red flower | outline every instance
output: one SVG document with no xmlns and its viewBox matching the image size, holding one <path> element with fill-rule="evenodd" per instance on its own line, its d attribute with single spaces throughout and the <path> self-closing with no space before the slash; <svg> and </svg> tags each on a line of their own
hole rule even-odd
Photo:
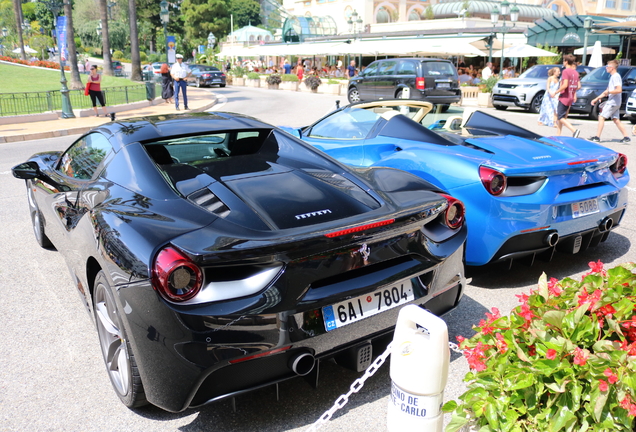
<svg viewBox="0 0 636 432">
<path fill-rule="evenodd" d="M 605 392 L 608 390 L 608 383 L 605 381 L 601 379 L 600 381 L 599 379 L 599 387 L 600 391 Z"/>
<path fill-rule="evenodd" d="M 457 334 L 456 339 L 460 344 L 466 340 L 465 337 L 461 336 L 462 335 L 458 335 Z"/>
<path fill-rule="evenodd" d="M 532 345 L 528 346 L 528 353 L 531 357 L 532 356 L 536 355 L 536 349 L 535 345 Z"/>
<path fill-rule="evenodd" d="M 618 378 L 616 374 L 608 367 L 604 372 L 604 375 L 608 378 L 608 382 L 611 384 L 613 384 L 617 382 L 618 380 Z"/>
<path fill-rule="evenodd" d="M 590 296 L 584 287 L 578 297 L 578 305 L 581 306 L 586 303 L 590 303 L 590 310 L 594 310 L 597 304 L 600 300 L 602 292 L 598 289 L 593 292 Z"/>
<path fill-rule="evenodd" d="M 576 347 L 574 351 L 574 364 L 582 366 L 584 366 L 586 363 L 590 353 L 587 349 L 582 349 L 578 347 Z"/>
<path fill-rule="evenodd" d="M 591 269 L 592 272 L 605 274 L 605 272 L 603 266 L 604 266 L 600 259 L 595 263 L 593 262 L 589 262 L 588 264 Z"/>
<path fill-rule="evenodd" d="M 480 327 L 483 334 L 490 334 L 493 332 L 494 328 L 495 327 L 490 326 L 488 322 L 482 319 L 483 320 L 480 320 L 478 327 Z"/>
<path fill-rule="evenodd" d="M 515 295 L 519 300 L 522 303 L 527 303 L 529 297 L 527 294 L 523 293 L 521 294 L 517 294 Z"/>
<path fill-rule="evenodd" d="M 464 354 L 468 362 L 470 368 L 478 371 L 482 371 L 486 369 L 486 366 L 482 359 L 486 358 L 485 351 L 491 347 L 482 343 L 483 342 L 478 342 L 474 348 L 465 350 Z"/>
<path fill-rule="evenodd" d="M 519 315 L 523 317 L 526 321 L 528 323 L 534 318 L 537 316 L 532 312 L 530 308 L 527 304 L 523 304 L 520 311 Z"/>
<path fill-rule="evenodd" d="M 505 341 L 504 337 L 501 333 L 497 333 L 496 336 L 497 342 L 496 344 L 498 349 L 502 354 L 508 351 L 508 346 L 506 342 Z"/>
<path fill-rule="evenodd" d="M 555 296 L 559 296 L 563 292 L 559 285 L 559 281 L 555 278 L 551 278 L 548 284 L 548 287 L 549 293 Z"/>
<path fill-rule="evenodd" d="M 552 349 L 548 349 L 546 353 L 546 358 L 550 360 L 554 360 L 556 358 L 557 352 L 556 350 Z"/>
</svg>

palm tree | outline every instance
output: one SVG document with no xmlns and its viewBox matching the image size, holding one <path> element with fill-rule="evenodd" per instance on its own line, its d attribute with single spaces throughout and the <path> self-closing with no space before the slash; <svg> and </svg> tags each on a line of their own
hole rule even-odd
<svg viewBox="0 0 636 432">
<path fill-rule="evenodd" d="M 64 10 L 67 20 L 67 43 L 69 56 L 69 60 L 68 58 L 71 73 L 70 88 L 73 89 L 79 89 L 84 88 L 79 74 L 75 41 L 72 13 L 72 6 L 70 2 L 64 2 Z"/>
<path fill-rule="evenodd" d="M 22 9 L 20 0 L 13 0 L 14 12 L 16 23 L 16 27 L 17 33 L 19 40 L 19 45 L 21 50 L 21 54 L 22 60 L 27 60 L 25 51 L 24 47 L 24 43 L 22 29 Z"/>
<path fill-rule="evenodd" d="M 112 64 L 110 49 L 110 45 L 108 27 L 108 19 L 107 0 L 99 0 L 100 17 L 102 29 L 102 35 L 104 71 L 104 75 L 113 76 L 114 74 Z"/>
<path fill-rule="evenodd" d="M 128 0 L 130 27 L 131 55 L 131 65 L 132 69 L 130 79 L 134 81 L 142 81 L 141 68 L 137 22 L 136 7 L 135 0 Z"/>
</svg>

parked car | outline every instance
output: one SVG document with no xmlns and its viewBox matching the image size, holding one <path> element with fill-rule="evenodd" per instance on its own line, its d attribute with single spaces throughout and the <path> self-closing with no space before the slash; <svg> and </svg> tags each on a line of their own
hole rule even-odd
<svg viewBox="0 0 636 432">
<path fill-rule="evenodd" d="M 360 371 L 369 366 L 376 348 L 383 350 L 390 340 L 401 304 L 417 304 L 439 315 L 457 306 L 465 287 L 463 257 L 466 234 L 463 204 L 410 173 L 388 168 L 353 170 L 277 128 L 243 115 L 218 112 L 175 116 L 158 116 L 107 123 L 77 139 L 65 152 L 50 151 L 33 155 L 28 161 L 12 168 L 15 177 L 26 180 L 28 204 L 36 239 L 41 246 L 53 246 L 64 256 L 76 288 L 95 320 L 103 357 L 114 389 L 126 407 L 135 407 L 150 403 L 169 411 L 177 412 L 302 375 L 317 383 L 319 362 L 331 359 Z"/>
<path fill-rule="evenodd" d="M 568 137 L 544 137 L 477 110 L 465 120 L 460 108 L 453 107 L 449 115 L 431 114 L 432 104 L 423 101 L 393 100 L 353 104 L 334 111 L 306 128 L 286 129 L 310 144 L 343 162 L 355 167 L 385 166 L 409 171 L 465 203 L 469 231 L 466 249 L 466 264 L 474 266 L 526 257 L 544 256 L 550 259 L 555 251 L 576 253 L 607 239 L 610 231 L 620 223 L 627 206 L 629 177 L 626 156 L 587 140 Z"/>
<path fill-rule="evenodd" d="M 357 76 L 349 80 L 348 89 L 348 99 L 350 103 L 369 100 L 401 98 L 408 92 L 408 97 L 412 99 L 421 99 L 436 104 L 442 104 L 446 110 L 450 104 L 461 101 L 461 92 L 457 70 L 452 62 L 444 59 L 426 58 L 393 58 L 374 61 Z"/>
<path fill-rule="evenodd" d="M 563 71 L 564 65 L 535 65 L 525 71 L 517 78 L 504 79 L 497 82 L 492 91 L 492 103 L 495 108 L 499 110 L 504 110 L 510 107 L 519 107 L 534 113 L 539 112 L 543 96 L 546 90 L 546 86 L 549 70 L 555 67 L 559 67 Z M 582 78 L 595 68 L 579 65 L 576 70 Z"/>
<path fill-rule="evenodd" d="M 112 66 L 113 72 L 115 76 L 125 76 L 124 71 L 122 63 L 119 61 L 112 61 Z"/>
<path fill-rule="evenodd" d="M 191 71 L 191 76 L 187 78 L 188 85 L 193 84 L 197 87 L 217 85 L 220 87 L 226 87 L 226 74 L 217 68 L 209 65 L 194 64 L 189 66 Z"/>
<path fill-rule="evenodd" d="M 636 89 L 634 89 L 630 95 L 627 101 L 625 109 L 625 113 L 626 117 L 630 122 L 632 124 L 636 124 Z"/>
<path fill-rule="evenodd" d="M 577 99 L 570 108 L 570 113 L 579 113 L 586 114 L 593 119 L 598 119 L 599 113 L 599 104 L 608 99 L 606 97 L 592 107 L 591 101 L 607 89 L 609 82 L 610 76 L 605 67 L 600 67 L 595 69 L 581 80 L 581 87 L 577 92 Z M 625 114 L 627 101 L 633 90 L 636 89 L 636 67 L 628 66 L 618 66 L 617 72 L 622 76 L 622 101 L 620 110 L 620 114 Z"/>
<path fill-rule="evenodd" d="M 144 81 L 154 81 L 158 82 L 162 80 L 162 76 L 160 70 L 163 63 L 161 62 L 156 62 L 146 65 L 142 70 L 144 77 Z"/>
</svg>

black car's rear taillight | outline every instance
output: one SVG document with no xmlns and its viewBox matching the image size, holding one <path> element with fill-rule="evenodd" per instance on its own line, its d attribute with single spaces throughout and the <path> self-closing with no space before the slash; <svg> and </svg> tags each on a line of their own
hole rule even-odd
<svg viewBox="0 0 636 432">
<path fill-rule="evenodd" d="M 619 152 L 617 160 L 610 166 L 611 173 L 612 172 L 615 177 L 619 177 L 623 175 L 626 170 L 627 166 L 627 159 L 626 155 L 620 153 Z"/>
<path fill-rule="evenodd" d="M 421 77 L 417 77 L 416 80 L 416 89 L 420 90 L 424 90 L 426 88 L 425 83 L 425 78 Z"/>
<path fill-rule="evenodd" d="M 463 224 L 465 220 L 465 207 L 463 202 L 449 195 L 441 194 L 446 198 L 448 202 L 448 206 L 445 212 L 445 223 L 449 228 L 454 229 L 460 228 Z"/>
<path fill-rule="evenodd" d="M 501 195 L 505 191 L 507 184 L 507 180 L 506 176 L 502 173 L 496 170 L 487 167 L 481 166 L 479 169 L 479 173 L 482 183 L 488 192 L 492 195 L 496 196 Z"/>
<path fill-rule="evenodd" d="M 162 296 L 168 300 L 175 302 L 180 302 L 188 300 L 197 295 L 201 289 L 203 280 L 201 269 L 189 258 L 181 252 L 172 247 L 166 247 L 158 253 L 153 267 L 154 287 Z"/>
</svg>

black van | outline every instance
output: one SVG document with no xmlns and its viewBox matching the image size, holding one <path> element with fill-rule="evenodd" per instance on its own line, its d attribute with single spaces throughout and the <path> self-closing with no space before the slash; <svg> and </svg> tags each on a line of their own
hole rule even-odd
<svg viewBox="0 0 636 432">
<path fill-rule="evenodd" d="M 445 59 L 425 58 L 395 58 L 374 61 L 356 77 L 350 79 L 348 89 L 348 99 L 350 103 L 367 100 L 402 98 L 404 93 L 409 88 L 409 99 L 421 99 L 432 103 L 446 105 L 460 101 L 461 93 L 457 71 L 453 63 Z"/>
</svg>

